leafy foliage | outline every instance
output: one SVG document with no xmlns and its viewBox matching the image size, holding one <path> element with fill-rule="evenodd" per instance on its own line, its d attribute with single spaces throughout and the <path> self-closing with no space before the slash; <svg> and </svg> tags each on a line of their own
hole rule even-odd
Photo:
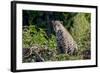
<svg viewBox="0 0 100 73">
<path fill-rule="evenodd" d="M 90 30 L 91 26 L 90 27 L 91 20 L 90 22 L 91 18 L 91 14 L 89 13 L 80 13 L 58 12 L 59 13 L 55 12 L 51 12 L 35 11 L 28 11 L 24 10 L 23 13 L 23 30 L 22 34 L 23 48 L 29 48 L 33 46 L 34 44 L 38 44 L 40 47 L 44 49 L 44 48 L 48 49 L 45 51 L 39 52 L 39 56 L 40 54 L 42 58 L 43 57 L 45 61 L 56 61 L 73 60 L 77 60 L 84 59 L 83 56 L 84 55 L 83 52 L 89 50 L 90 52 L 91 48 L 91 28 Z M 77 54 L 72 56 L 67 54 L 58 54 L 57 51 L 58 53 L 57 49 L 57 45 L 55 33 L 52 27 L 52 25 L 48 25 L 49 20 L 48 22 L 46 15 L 48 15 L 50 19 L 49 19 L 50 21 L 54 20 L 58 20 L 63 22 L 63 24 L 68 31 L 69 31 L 76 42 L 77 42 L 78 48 Z M 35 62 L 35 57 L 34 52 L 31 57 L 28 58 L 23 60 L 23 62 Z M 47 35 L 49 34 L 50 36 Z"/>
<path fill-rule="evenodd" d="M 74 37 L 78 45 L 79 50 L 82 51 L 87 50 L 85 49 L 90 49 L 90 38 L 91 40 L 90 35 L 90 24 L 88 20 L 87 22 L 87 17 L 86 19 L 85 14 L 80 13 L 76 15 L 73 19 L 73 27 L 71 28 L 72 32 L 71 32 L 73 36 L 73 39 Z"/>
</svg>

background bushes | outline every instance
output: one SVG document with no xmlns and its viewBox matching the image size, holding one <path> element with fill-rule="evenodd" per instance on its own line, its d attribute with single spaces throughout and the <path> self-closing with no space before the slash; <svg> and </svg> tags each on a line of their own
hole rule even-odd
<svg viewBox="0 0 100 73">
<path fill-rule="evenodd" d="M 23 44 L 23 48 L 29 48 L 33 46 L 34 44 L 38 44 L 41 48 L 45 48 L 49 50 L 47 51 L 38 53 L 44 58 L 45 61 L 56 61 L 73 60 L 88 59 L 92 58 L 90 57 L 91 55 L 91 26 L 90 27 L 91 21 L 91 14 L 89 13 L 75 13 L 69 12 L 71 13 L 67 12 L 66 13 L 64 12 L 51 12 L 35 11 L 23 10 L 23 32 L 22 34 L 23 38 L 22 40 Z M 58 54 L 57 49 L 57 45 L 55 33 L 51 24 L 50 25 L 50 21 L 52 21 L 53 20 L 58 20 L 63 22 L 63 24 L 65 27 L 70 33 L 74 39 L 77 43 L 78 44 L 78 48 L 77 55 L 72 56 L 65 54 Z M 34 54 L 32 56 L 26 59 L 23 59 L 23 62 L 34 62 L 35 57 Z M 88 56 L 88 58 L 84 58 L 84 56 Z"/>
</svg>

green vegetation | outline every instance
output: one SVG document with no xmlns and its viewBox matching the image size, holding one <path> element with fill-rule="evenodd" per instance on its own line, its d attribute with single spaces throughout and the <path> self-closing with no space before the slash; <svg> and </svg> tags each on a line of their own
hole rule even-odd
<svg viewBox="0 0 100 73">
<path fill-rule="evenodd" d="M 90 33 L 90 27 L 91 29 L 90 24 L 89 22 L 91 21 L 89 20 L 90 18 L 88 20 L 86 14 L 78 13 L 80 14 L 76 14 L 78 15 L 74 17 L 73 20 L 73 27 L 71 28 L 72 32 L 71 32 L 73 36 L 73 39 L 74 37 L 78 45 L 78 47 L 80 51 L 78 52 L 81 52 L 88 49 L 89 51 L 91 47 L 90 46 L 90 40 L 91 42 Z M 89 14 L 89 16 L 90 16 L 90 15 Z"/>
<path fill-rule="evenodd" d="M 90 39 L 91 31 L 91 25 L 90 27 L 91 21 L 91 14 L 89 13 L 74 13 L 62 12 L 56 13 L 58 12 L 51 12 L 49 15 L 48 12 L 32 11 L 23 10 L 23 32 L 22 34 L 23 38 L 22 43 L 23 41 L 23 48 L 31 48 L 34 44 L 38 44 L 39 47 L 43 49 L 43 51 L 39 51 L 38 55 L 39 54 L 45 61 L 57 61 L 72 60 L 76 60 L 87 59 L 85 58 L 83 57 L 89 55 L 91 54 L 84 54 L 85 50 L 86 52 L 90 52 L 91 50 L 91 37 Z M 57 47 L 56 37 L 55 34 L 54 29 L 53 29 L 51 24 L 48 23 L 52 20 L 56 20 L 63 21 L 63 24 L 65 27 L 71 34 L 74 39 L 77 43 L 78 47 L 77 54 L 73 55 L 63 54 L 58 54 Z M 36 58 L 36 57 L 33 52 L 32 55 L 32 56 L 28 58 L 23 58 L 23 62 L 34 62 Z M 47 16 L 49 16 L 50 19 L 49 20 Z M 89 58 L 91 57 L 87 58 L 88 59 L 91 59 Z"/>
</svg>

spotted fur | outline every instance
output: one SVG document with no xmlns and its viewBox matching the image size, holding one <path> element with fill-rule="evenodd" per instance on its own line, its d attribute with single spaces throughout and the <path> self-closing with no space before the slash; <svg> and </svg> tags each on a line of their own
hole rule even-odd
<svg viewBox="0 0 100 73">
<path fill-rule="evenodd" d="M 76 43 L 70 34 L 67 29 L 65 29 L 63 25 L 62 25 L 60 21 L 52 21 L 53 27 L 56 34 L 57 41 L 57 45 L 59 49 L 60 53 L 72 54 L 70 55 L 74 54 L 77 48 L 77 44 Z"/>
</svg>

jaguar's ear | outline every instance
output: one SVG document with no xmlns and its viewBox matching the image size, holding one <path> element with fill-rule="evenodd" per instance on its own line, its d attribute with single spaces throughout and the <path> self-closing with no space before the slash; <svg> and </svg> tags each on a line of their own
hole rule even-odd
<svg viewBox="0 0 100 73">
<path fill-rule="evenodd" d="M 55 32 L 55 21 L 53 20 L 52 19 L 51 23 L 53 27 L 53 28 Z"/>
<path fill-rule="evenodd" d="M 51 22 L 53 26 L 55 25 L 55 21 L 53 19 Z"/>
<path fill-rule="evenodd" d="M 52 20 L 51 23 L 54 23 L 54 20 Z"/>
</svg>

